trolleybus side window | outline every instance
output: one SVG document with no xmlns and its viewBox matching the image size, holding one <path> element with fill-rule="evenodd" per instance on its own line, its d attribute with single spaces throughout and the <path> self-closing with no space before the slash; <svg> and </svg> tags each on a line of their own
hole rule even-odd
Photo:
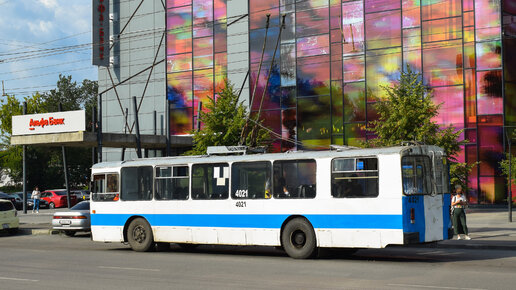
<svg viewBox="0 0 516 290">
<path fill-rule="evenodd" d="M 194 164 L 192 167 L 192 199 L 204 200 L 207 199 L 227 199 L 229 195 L 229 167 L 227 163 L 218 163 L 214 164 Z"/>
<path fill-rule="evenodd" d="M 189 181 L 188 166 L 155 166 L 155 200 L 184 200 L 188 199 L 189 189 Z"/>
<path fill-rule="evenodd" d="M 449 180 L 448 172 L 447 161 L 445 156 L 440 155 L 435 157 L 434 164 L 435 177 L 437 193 L 439 194 L 448 193 L 449 191 L 449 184 L 448 180 Z"/>
<path fill-rule="evenodd" d="M 93 190 L 92 197 L 93 201 L 117 201 L 119 198 L 119 191 L 118 174 L 111 173 L 113 174 L 95 174 L 93 178 Z"/>
<path fill-rule="evenodd" d="M 402 167 L 403 189 L 403 193 L 408 195 L 413 194 L 432 194 L 432 189 L 431 179 L 432 173 L 430 163 L 430 158 L 427 156 L 404 156 L 402 159 Z"/>
<path fill-rule="evenodd" d="M 315 160 L 284 160 L 282 161 L 275 161 L 273 167 L 273 192 L 275 198 L 314 198 L 316 194 L 316 164 Z"/>
<path fill-rule="evenodd" d="M 237 162 L 232 164 L 231 169 L 231 187 L 232 193 L 231 195 L 233 199 L 258 199 L 271 198 L 272 196 L 271 189 L 272 191 L 271 172 L 271 163 L 267 161 L 262 161 L 258 162 Z"/>
<path fill-rule="evenodd" d="M 336 198 L 350 198 L 373 197 L 377 197 L 379 194 L 379 189 L 378 158 L 339 158 L 332 160 L 332 179 L 331 188 L 332 196 Z"/>
<path fill-rule="evenodd" d="M 134 200 L 152 200 L 152 189 L 153 171 L 151 166 L 142 166 L 140 167 L 125 167 L 121 169 L 121 200 L 125 200 L 129 201 Z"/>
</svg>

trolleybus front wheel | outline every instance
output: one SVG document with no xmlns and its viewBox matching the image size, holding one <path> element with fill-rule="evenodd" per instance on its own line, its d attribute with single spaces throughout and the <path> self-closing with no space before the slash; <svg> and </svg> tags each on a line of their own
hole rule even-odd
<svg viewBox="0 0 516 290">
<path fill-rule="evenodd" d="M 312 226 L 306 219 L 302 218 L 294 218 L 286 224 L 283 230 L 281 237 L 283 247 L 286 253 L 291 257 L 297 259 L 304 259 L 309 258 L 314 256 L 316 252 L 316 238 L 315 233 Z"/>
<path fill-rule="evenodd" d="M 128 241 L 131 247 L 134 251 L 143 252 L 152 250 L 154 245 L 152 230 L 149 224 L 142 218 L 136 218 L 129 224 L 127 235 Z"/>
</svg>

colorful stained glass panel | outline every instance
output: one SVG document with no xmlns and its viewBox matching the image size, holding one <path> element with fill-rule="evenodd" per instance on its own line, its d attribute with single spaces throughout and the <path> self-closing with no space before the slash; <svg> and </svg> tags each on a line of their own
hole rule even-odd
<svg viewBox="0 0 516 290">
<path fill-rule="evenodd" d="M 497 68 L 501 68 L 501 41 L 492 41 L 490 42 L 486 42 L 476 43 L 477 68 L 479 70 L 493 69 Z"/>
<path fill-rule="evenodd" d="M 437 20 L 427 21 L 423 22 L 423 42 L 432 42 L 458 39 L 462 38 L 462 17 L 455 17 L 453 18 L 441 19 Z"/>
<path fill-rule="evenodd" d="M 344 123 L 361 122 L 365 121 L 365 106 L 366 102 L 365 93 L 365 82 L 357 82 L 353 83 L 348 83 L 344 85 Z"/>
<path fill-rule="evenodd" d="M 399 70 L 401 66 L 401 47 L 381 50 L 371 51 L 367 52 L 366 61 L 367 66 L 366 75 L 367 87 L 368 93 L 366 102 L 380 100 L 385 98 L 385 92 L 381 87 L 382 85 L 389 86 L 398 81 L 400 74 Z"/>
<path fill-rule="evenodd" d="M 485 114 L 502 114 L 503 112 L 502 85 L 501 70 L 494 70 L 492 71 L 487 71 L 477 72 L 477 92 L 478 98 L 477 100 L 478 114 L 482 115 Z"/>
<path fill-rule="evenodd" d="M 185 53 L 187 54 L 183 54 L 173 55 L 167 56 L 167 73 L 185 71 L 192 70 L 192 53 Z"/>
<path fill-rule="evenodd" d="M 446 126 L 451 125 L 458 129 L 464 129 L 464 105 L 463 86 L 451 86 L 449 87 L 439 87 L 433 89 L 433 100 L 435 104 L 442 104 L 439 111 L 439 115 L 432 120 L 441 125 L 445 125 Z"/>
<path fill-rule="evenodd" d="M 298 59 L 297 66 L 297 82 L 298 96 L 328 95 L 330 94 L 329 87 L 330 89 L 330 71 L 329 69 L 330 55 L 322 55 L 320 56 L 315 56 L 302 58 Z"/>
<path fill-rule="evenodd" d="M 178 73 L 167 74 L 167 98 L 169 102 L 173 108 L 177 108 L 192 107 L 192 72 L 180 72 Z"/>
<path fill-rule="evenodd" d="M 365 0 L 366 13 L 369 13 L 383 11 L 398 9 L 400 9 L 400 4 L 401 6 L 400 0 Z"/>
<path fill-rule="evenodd" d="M 500 10 L 500 1 L 492 0 L 475 0 L 475 12 L 476 34 L 476 40 L 478 41 L 494 39 L 500 39 L 501 28 L 500 27 L 501 23 L 500 19 L 501 15 Z"/>
<path fill-rule="evenodd" d="M 426 84 L 433 86 L 440 86 L 462 84 L 463 82 L 462 57 L 462 41 L 451 41 L 447 42 L 442 42 L 425 45 L 423 49 L 423 66 L 424 70 L 423 75 Z"/>
<path fill-rule="evenodd" d="M 324 34 L 322 35 L 299 38 L 297 40 L 297 56 L 300 57 L 319 55 L 324 54 L 330 54 L 329 38 L 329 34 Z"/>
<path fill-rule="evenodd" d="M 422 0 L 422 16 L 423 20 L 438 19 L 456 16 L 460 15 L 462 12 L 462 5 L 461 0 Z"/>
<path fill-rule="evenodd" d="M 366 34 L 366 49 L 371 49 L 386 48 L 390 47 L 401 46 L 401 11 L 390 11 L 371 14 L 366 14 L 366 21 L 365 25 L 367 33 Z"/>
</svg>

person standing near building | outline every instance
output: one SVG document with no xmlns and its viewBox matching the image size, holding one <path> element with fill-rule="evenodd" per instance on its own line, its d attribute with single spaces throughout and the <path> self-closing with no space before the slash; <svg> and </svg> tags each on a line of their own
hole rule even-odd
<svg viewBox="0 0 516 290">
<path fill-rule="evenodd" d="M 465 208 L 467 204 L 467 201 L 462 191 L 462 185 L 455 185 L 455 193 L 453 197 L 451 202 L 452 210 L 452 219 L 453 223 L 454 233 L 459 241 L 461 238 L 461 234 L 463 234 L 466 241 L 471 239 L 468 234 L 468 230 L 466 220 Z"/>
<path fill-rule="evenodd" d="M 35 213 L 33 212 L 39 213 L 39 207 L 40 203 L 41 193 L 39 190 L 38 186 L 36 186 L 33 191 L 31 195 L 31 197 L 33 200 L 33 208 L 32 212 Z"/>
</svg>

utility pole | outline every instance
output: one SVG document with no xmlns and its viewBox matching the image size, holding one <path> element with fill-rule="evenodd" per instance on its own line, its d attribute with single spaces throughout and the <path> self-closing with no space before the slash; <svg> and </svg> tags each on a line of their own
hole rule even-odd
<svg viewBox="0 0 516 290">
<path fill-rule="evenodd" d="M 5 94 L 4 82 L 2 79 L 2 96 L 7 96 L 6 92 Z"/>
</svg>

